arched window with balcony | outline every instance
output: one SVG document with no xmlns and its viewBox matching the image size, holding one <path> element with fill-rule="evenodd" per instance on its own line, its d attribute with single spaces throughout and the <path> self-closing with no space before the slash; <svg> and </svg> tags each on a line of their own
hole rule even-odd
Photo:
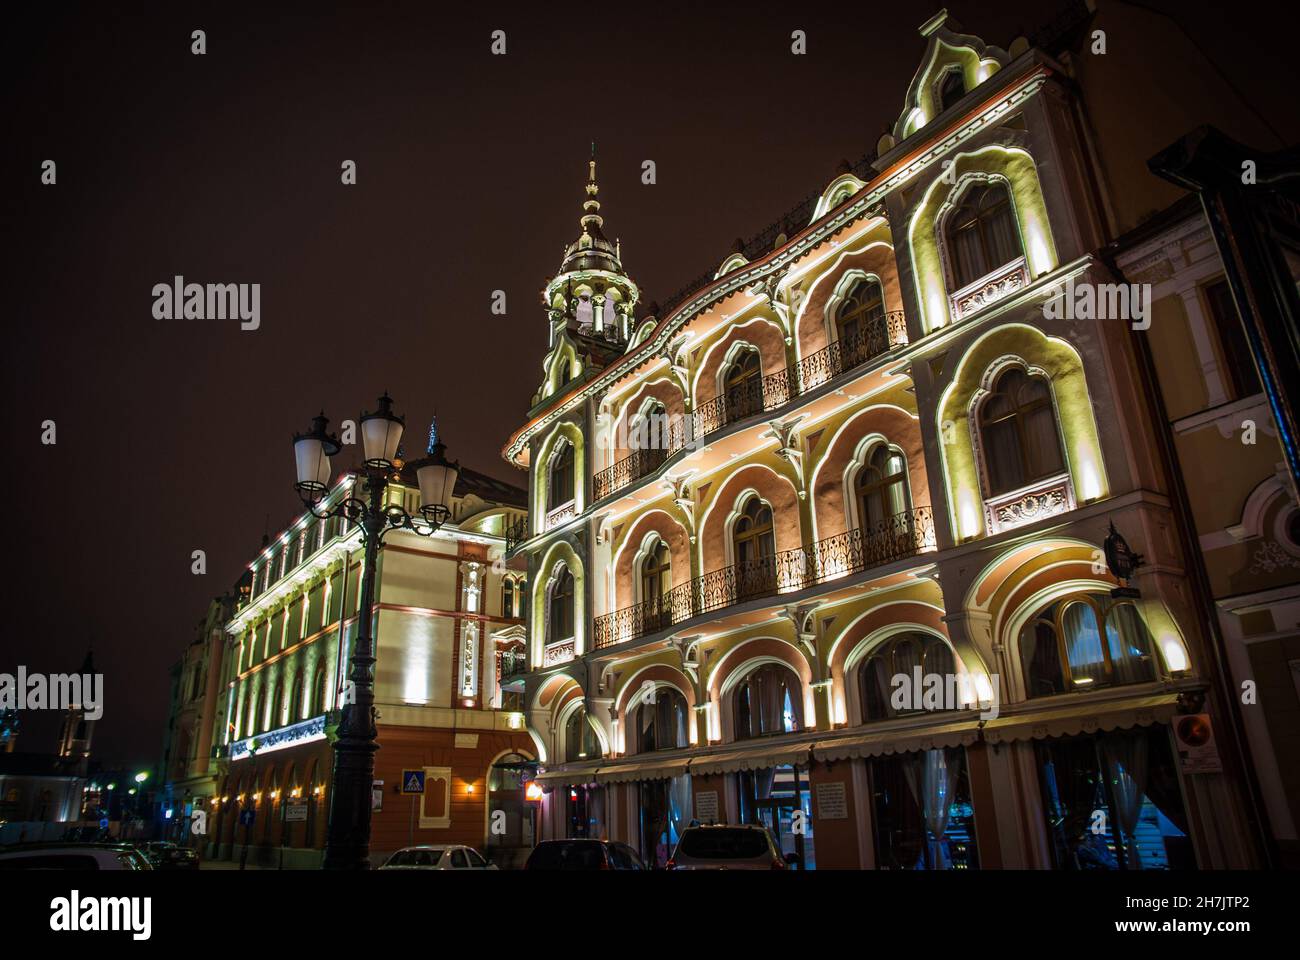
<svg viewBox="0 0 1300 960">
<path fill-rule="evenodd" d="M 1020 631 L 1020 658 L 1027 698 L 1153 681 L 1157 678 L 1152 638 L 1136 606 L 1128 600 L 1115 601 L 1102 592 L 1073 595 L 1050 604 L 1029 621 Z"/>
<path fill-rule="evenodd" d="M 585 707 L 580 706 L 569 715 L 564 726 L 564 759 L 569 762 L 600 758 L 602 754 L 600 744 L 594 729 L 588 719 Z"/>
<path fill-rule="evenodd" d="M 889 348 L 885 320 L 884 295 L 880 283 L 874 279 L 864 279 L 855 284 L 841 303 L 836 315 L 836 332 L 840 353 L 840 371 L 849 370 Z"/>
<path fill-rule="evenodd" d="M 750 496 L 744 504 L 733 526 L 732 535 L 736 601 L 770 592 L 776 584 L 775 543 L 772 507 L 755 494 Z"/>
<path fill-rule="evenodd" d="M 550 459 L 548 472 L 547 509 L 553 510 L 575 499 L 574 466 L 574 445 L 566 439 L 561 439 Z"/>
<path fill-rule="evenodd" d="M 663 539 L 656 536 L 648 546 L 640 560 L 638 581 L 640 600 L 648 612 L 657 613 L 662 611 L 668 594 L 671 590 L 671 560 L 669 547 Z"/>
<path fill-rule="evenodd" d="M 946 218 L 944 233 L 954 290 L 964 288 L 1022 256 L 1023 252 L 1014 212 L 1006 182 L 997 180 L 975 183 L 966 190 L 959 203 Z"/>
<path fill-rule="evenodd" d="M 635 752 L 644 753 L 660 750 L 684 748 L 688 745 L 688 703 L 681 692 L 671 687 L 659 686 L 654 689 L 654 699 L 649 702 L 639 701 L 631 716 L 629 725 L 634 735 Z"/>
<path fill-rule="evenodd" d="M 799 679 L 789 667 L 774 663 L 764 663 L 752 670 L 737 686 L 733 695 L 734 739 L 742 740 L 803 730 L 803 700 Z"/>
<path fill-rule="evenodd" d="M 896 635 L 878 646 L 860 665 L 857 672 L 859 698 L 862 722 L 882 720 L 920 711 L 911 704 L 924 702 L 924 687 L 912 697 L 905 698 L 906 705 L 899 709 L 894 701 L 895 693 L 905 681 L 909 693 L 916 682 L 916 668 L 920 667 L 923 685 L 929 676 L 936 676 L 942 679 L 942 690 L 957 689 L 955 659 L 949 646 L 940 638 L 932 635 L 910 631 Z M 896 677 L 905 678 L 897 688 L 894 683 Z M 943 709 L 955 705 L 945 700 Z"/>
<path fill-rule="evenodd" d="M 1013 366 L 999 375 L 990 394 L 982 400 L 978 414 L 980 444 L 990 496 L 1007 493 L 1065 472 L 1061 441 L 1049 381 L 1043 376 L 1030 374 Z"/>
<path fill-rule="evenodd" d="M 907 512 L 911 506 L 907 477 L 906 460 L 900 449 L 878 442 L 869 452 L 853 477 L 853 502 L 857 511 L 857 526 L 867 532 L 884 530 L 893 519 Z"/>
<path fill-rule="evenodd" d="M 574 635 L 574 596 L 575 580 L 567 565 L 560 565 L 556 570 L 549 586 L 547 625 L 546 639 L 548 644 L 571 639 Z"/>
<path fill-rule="evenodd" d="M 732 359 L 723 374 L 722 385 L 726 405 L 725 422 L 731 422 L 761 411 L 763 407 L 761 358 L 757 348 L 746 345 Z"/>
</svg>

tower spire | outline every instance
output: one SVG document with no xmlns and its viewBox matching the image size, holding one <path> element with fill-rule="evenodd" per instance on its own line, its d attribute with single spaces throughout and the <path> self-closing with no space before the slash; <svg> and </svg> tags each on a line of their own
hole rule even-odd
<svg viewBox="0 0 1300 960">
<path fill-rule="evenodd" d="M 598 230 L 603 224 L 603 218 L 599 215 L 600 203 L 597 198 L 599 189 L 596 179 L 595 145 L 593 140 L 592 145 L 592 158 L 589 162 L 589 178 L 585 188 L 587 198 L 582 205 L 585 212 L 580 221 L 584 233 L 596 232 L 591 230 L 592 225 Z"/>
</svg>

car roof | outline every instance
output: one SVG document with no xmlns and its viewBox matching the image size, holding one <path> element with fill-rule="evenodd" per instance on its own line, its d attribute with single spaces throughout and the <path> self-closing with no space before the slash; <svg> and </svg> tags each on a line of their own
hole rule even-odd
<svg viewBox="0 0 1300 960">
<path fill-rule="evenodd" d="M 414 851 L 418 850 L 443 851 L 451 849 L 463 848 L 466 845 L 458 844 L 421 844 L 419 845 L 409 846 L 401 848 L 396 852 Z"/>
<path fill-rule="evenodd" d="M 117 852 L 133 852 L 137 849 L 129 843 L 114 843 L 96 842 L 84 843 L 48 841 L 44 842 L 30 842 L 0 846 L 0 854 L 62 850 L 73 851 L 102 850 Z"/>
</svg>

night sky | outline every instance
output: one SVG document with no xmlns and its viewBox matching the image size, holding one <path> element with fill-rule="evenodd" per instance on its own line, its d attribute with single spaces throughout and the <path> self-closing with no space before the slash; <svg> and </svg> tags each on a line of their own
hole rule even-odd
<svg viewBox="0 0 1300 960">
<path fill-rule="evenodd" d="M 595 140 L 606 235 L 621 238 L 624 264 L 648 301 L 666 298 L 833 177 L 841 159 L 857 160 L 896 118 L 924 46 L 916 28 L 938 9 L 927 4 L 654 4 L 601 5 L 371 4 L 329 13 L 325 4 L 176 6 L 42 4 L 55 9 L 7 13 L 3 48 L 5 137 L 3 217 L 8 238 L 3 420 L 11 458 L 3 479 L 10 562 L 0 671 L 69 672 L 92 645 L 107 688 L 93 756 L 132 764 L 156 760 L 162 749 L 171 665 L 191 640 L 209 599 L 230 588 L 261 542 L 298 514 L 290 439 L 321 406 L 337 425 L 390 390 L 417 449 L 435 410 L 451 457 L 507 481 L 527 483 L 499 454 L 540 381 L 547 323 L 537 295 L 577 232 L 587 160 Z M 1230 5 L 1223 11 L 1180 13 L 1248 96 L 1295 89 L 1282 70 L 1285 35 Z M 154 320 L 152 287 L 178 274 L 195 283 L 261 283 L 261 329 L 243 333 L 237 320 Z M 1060 2 L 948 3 L 964 28 L 999 46 L 1046 21 Z M 25 715 L 20 750 L 52 750 L 60 717 Z M 808 55 L 790 55 L 790 32 L 807 31 Z M 507 55 L 489 55 L 492 30 L 507 31 Z M 57 162 L 57 185 L 40 185 L 41 161 Z M 206 30 L 207 54 L 191 55 L 191 30 Z M 342 161 L 357 162 L 357 186 L 340 184 Z M 57 422 L 57 445 L 41 445 L 41 421 Z M 507 292 L 507 316 L 489 313 L 495 289 Z M 191 574 L 193 550 L 206 550 L 208 575 Z M 658 184 L 641 185 L 642 161 L 656 161 Z"/>
</svg>

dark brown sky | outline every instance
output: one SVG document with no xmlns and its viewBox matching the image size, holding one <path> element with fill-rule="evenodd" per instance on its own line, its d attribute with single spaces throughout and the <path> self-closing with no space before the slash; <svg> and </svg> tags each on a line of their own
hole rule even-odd
<svg viewBox="0 0 1300 960">
<path fill-rule="evenodd" d="M 650 4 L 510 6 L 377 3 L 329 12 L 316 2 L 272 10 L 228 3 L 150 10 L 141 4 L 59 5 L 9 21 L 3 41 L 5 152 L 4 220 L 9 237 L 3 419 L 13 459 L 4 475 L 10 566 L 0 670 L 69 671 L 92 643 L 108 687 L 95 755 L 135 763 L 155 758 L 163 737 L 170 665 L 189 641 L 210 597 L 228 588 L 257 548 L 269 514 L 273 533 L 297 512 L 289 438 L 322 405 L 335 421 L 356 414 L 386 387 L 421 435 L 435 406 L 449 451 L 466 465 L 523 483 L 498 455 L 537 387 L 547 328 L 536 295 L 576 233 L 589 143 L 596 140 L 607 234 L 622 238 L 624 262 L 648 300 L 663 299 L 834 176 L 839 160 L 859 158 L 896 117 L 924 44 L 915 29 L 938 8 L 935 4 Z M 1246 91 L 1281 79 L 1280 35 L 1233 6 L 1226 12 L 1182 12 Z M 261 283 L 261 330 L 241 333 L 235 321 L 153 320 L 151 287 L 178 274 L 197 282 Z M 1044 21 L 1060 2 L 948 3 L 966 29 L 999 46 Z M 58 718 L 28 718 L 21 749 L 50 749 Z M 507 30 L 508 55 L 489 56 L 489 33 Z M 792 29 L 808 31 L 808 55 L 789 54 Z M 492 290 L 507 291 L 508 316 L 488 313 Z M 39 185 L 42 160 L 57 161 L 58 185 Z M 207 55 L 190 55 L 190 31 L 207 31 Z M 57 421 L 58 445 L 40 445 L 42 420 Z M 190 554 L 206 549 L 209 575 L 192 576 Z M 340 185 L 340 163 L 357 161 L 358 185 Z M 655 160 L 659 183 L 642 186 L 640 164 Z"/>
</svg>

